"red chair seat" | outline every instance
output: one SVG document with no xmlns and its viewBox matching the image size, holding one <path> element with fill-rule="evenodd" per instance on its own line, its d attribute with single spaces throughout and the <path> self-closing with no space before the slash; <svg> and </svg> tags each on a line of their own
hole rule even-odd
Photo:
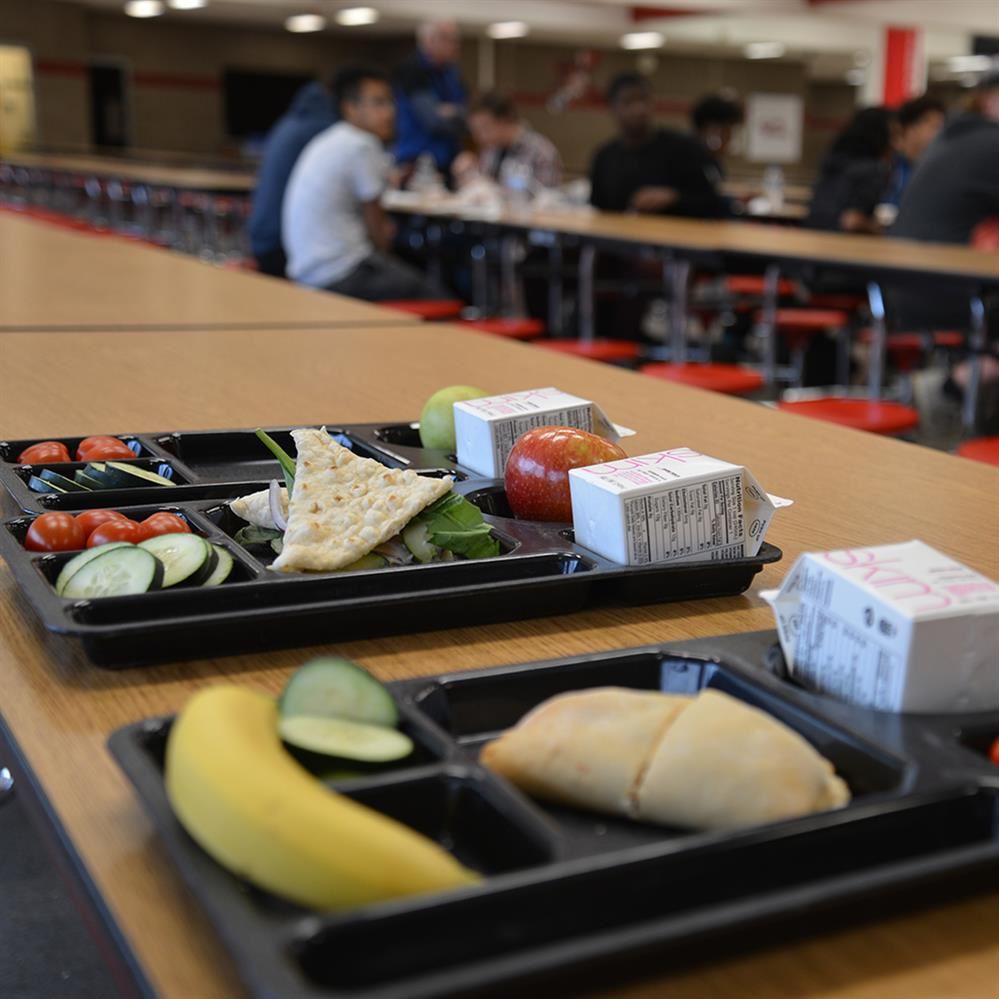
<svg viewBox="0 0 999 999">
<path fill-rule="evenodd" d="M 725 279 L 725 288 L 730 294 L 737 295 L 762 297 L 765 292 L 765 277 L 761 275 L 728 275 Z M 778 279 L 777 290 L 779 296 L 790 296 L 796 292 L 796 286 L 794 282 L 788 279 Z"/>
<path fill-rule="evenodd" d="M 839 329 L 849 324 L 849 314 L 843 310 L 831 309 L 797 308 L 785 308 L 775 310 L 775 323 L 778 329 L 793 332 L 817 332 L 833 329 Z"/>
<path fill-rule="evenodd" d="M 764 379 L 759 373 L 737 365 L 716 363 L 691 363 L 687 364 L 665 363 L 655 363 L 642 366 L 641 372 L 656 378 L 729 395 L 745 395 L 761 389 L 764 384 Z"/>
<path fill-rule="evenodd" d="M 831 309 L 852 312 L 865 307 L 868 303 L 866 298 L 862 295 L 840 294 L 828 294 L 819 293 L 809 296 L 808 303 L 809 307 L 819 309 Z"/>
<path fill-rule="evenodd" d="M 418 317 L 426 321 L 441 321 L 460 318 L 465 304 L 459 300 L 390 300 L 379 303 L 383 306 L 390 309 Z"/>
<path fill-rule="evenodd" d="M 963 457 L 997 466 L 999 466 L 999 436 L 974 439 L 961 444 L 957 450 L 957 454 Z"/>
<path fill-rule="evenodd" d="M 915 409 L 892 402 L 861 399 L 837 398 L 822 398 L 818 399 L 779 402 L 777 407 L 782 411 L 838 424 L 871 433 L 888 435 L 901 433 L 916 428 L 919 423 L 919 415 Z"/>
<path fill-rule="evenodd" d="M 886 337 L 885 346 L 886 352 L 897 367 L 905 371 L 915 368 L 928 349 L 958 349 L 964 345 L 964 335 L 955 331 L 943 331 L 925 335 L 917 333 L 893 333 Z M 859 335 L 860 342 L 867 344 L 873 342 L 873 329 L 862 329 Z"/>
<path fill-rule="evenodd" d="M 549 350 L 604 362 L 625 361 L 634 360 L 638 357 L 640 350 L 639 344 L 631 341 L 599 339 L 590 341 L 562 339 L 560 340 L 541 340 L 537 345 Z"/>
<path fill-rule="evenodd" d="M 495 318 L 491 319 L 466 320 L 462 325 L 484 332 L 512 339 L 523 340 L 533 340 L 543 335 L 545 331 L 544 323 L 539 320 L 524 318 Z"/>
</svg>

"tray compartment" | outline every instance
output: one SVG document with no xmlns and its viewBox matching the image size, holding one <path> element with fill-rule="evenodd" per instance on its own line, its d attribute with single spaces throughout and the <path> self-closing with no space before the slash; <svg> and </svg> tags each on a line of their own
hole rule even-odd
<svg viewBox="0 0 999 999">
<path fill-rule="evenodd" d="M 533 978 L 559 967 L 575 979 L 608 954 L 652 957 L 659 966 L 688 940 L 709 931 L 727 929 L 748 915 L 731 911 L 742 904 L 766 914 L 765 901 L 784 892 L 796 891 L 807 897 L 809 887 L 842 877 L 857 892 L 864 872 L 907 866 L 913 875 L 920 861 L 948 852 L 996 843 L 996 791 L 980 790 L 909 803 L 847 823 L 832 823 L 799 835 L 758 836 L 739 850 L 723 843 L 564 874 L 554 883 L 540 879 L 467 896 L 420 900 L 378 917 L 323 921 L 322 929 L 305 929 L 292 953 L 299 967 L 322 992 L 340 996 L 363 994 L 414 996 L 467 994 L 497 978 Z M 813 928 L 820 898 L 814 897 L 808 911 Z M 455 971 L 447 980 L 433 978 L 444 967 Z M 720 916 L 712 928 L 711 912 Z M 391 984 L 399 991 L 382 991 Z"/>
<path fill-rule="evenodd" d="M 20 464 L 18 457 L 25 449 L 33 445 L 47 441 L 56 441 L 65 445 L 71 456 L 75 455 L 77 447 L 85 437 L 90 435 L 75 437 L 56 437 L 23 439 L 8 441 L 0 441 L 0 462 L 16 465 Z M 137 457 L 157 457 L 156 452 L 149 449 L 139 436 L 134 434 L 106 435 L 115 436 L 133 450 Z M 51 466 L 47 465 L 37 467 L 52 467 L 54 471 L 59 471 L 70 463 L 52 463 Z"/>
</svg>

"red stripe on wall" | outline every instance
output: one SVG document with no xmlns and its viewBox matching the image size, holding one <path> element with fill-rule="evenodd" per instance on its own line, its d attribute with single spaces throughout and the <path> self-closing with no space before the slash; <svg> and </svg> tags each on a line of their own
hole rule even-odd
<svg viewBox="0 0 999 999">
<path fill-rule="evenodd" d="M 673 8 L 644 5 L 632 6 L 630 10 L 631 21 L 638 22 L 671 18 L 710 15 L 720 12 L 714 9 L 701 9 Z"/>
<path fill-rule="evenodd" d="M 37 60 L 34 64 L 34 71 L 40 75 L 78 78 L 85 77 L 88 71 L 86 64 L 67 61 L 51 60 Z"/>
<path fill-rule="evenodd" d="M 887 107 L 894 108 L 913 96 L 914 62 L 916 58 L 916 48 L 918 43 L 916 30 L 910 28 L 888 27 L 885 31 L 885 55 L 883 89 L 883 102 Z"/>
</svg>

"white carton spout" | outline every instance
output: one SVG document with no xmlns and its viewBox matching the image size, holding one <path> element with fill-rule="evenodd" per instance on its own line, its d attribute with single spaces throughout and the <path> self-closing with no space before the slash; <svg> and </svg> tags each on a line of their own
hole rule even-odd
<svg viewBox="0 0 999 999">
<path fill-rule="evenodd" d="M 900 544 L 801 555 L 779 589 L 760 593 L 774 611 L 780 643 L 791 674 L 806 687 L 856 705 L 894 712 L 955 712 L 999 709 L 999 585 L 918 540 Z"/>
<path fill-rule="evenodd" d="M 775 512 L 792 502 L 766 493 L 747 469 L 683 447 L 572 470 L 569 475 L 576 542 L 620 564 L 637 565 L 659 562 L 688 562 L 753 557 L 759 552 Z"/>
<path fill-rule="evenodd" d="M 482 475 L 497 478 L 504 476 L 506 461 L 517 439 L 530 430 L 546 426 L 568 426 L 591 432 L 614 442 L 634 434 L 633 430 L 612 423 L 596 403 L 551 387 L 547 387 L 454 403 L 454 412 L 458 462 Z"/>
</svg>

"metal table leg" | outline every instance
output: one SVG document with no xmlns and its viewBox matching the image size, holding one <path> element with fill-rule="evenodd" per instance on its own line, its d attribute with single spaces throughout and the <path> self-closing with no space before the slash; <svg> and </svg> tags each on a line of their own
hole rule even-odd
<svg viewBox="0 0 999 999">
<path fill-rule="evenodd" d="M 549 247 L 549 262 L 550 268 L 549 283 L 548 325 L 550 335 L 561 336 L 564 330 L 563 301 L 563 279 L 562 275 L 563 257 L 563 249 L 561 240 L 557 235 L 553 235 Z"/>
<path fill-rule="evenodd" d="M 689 261 L 667 257 L 664 262 L 663 274 L 668 296 L 671 345 L 671 363 L 683 364 L 687 362 L 688 286 L 691 267 Z"/>
<path fill-rule="evenodd" d="M 969 376 L 965 391 L 963 403 L 962 421 L 966 433 L 973 435 L 977 428 L 978 405 L 981 383 L 984 350 L 987 342 L 986 319 L 984 303 L 980 294 L 976 294 L 970 299 L 971 323 L 969 341 L 970 352 Z"/>
<path fill-rule="evenodd" d="M 766 386 L 771 389 L 775 389 L 777 382 L 777 344 L 776 317 L 780 269 L 777 264 L 771 264 L 766 267 L 764 274 L 764 285 L 760 324 L 759 328 L 762 336 L 764 353 L 763 373 Z"/>
<path fill-rule="evenodd" d="M 580 252 L 579 267 L 579 339 L 584 342 L 592 342 L 595 335 L 595 291 L 594 284 L 596 249 L 591 243 L 583 246 Z"/>
<path fill-rule="evenodd" d="M 871 281 L 867 287 L 868 299 L 872 320 L 872 334 L 869 361 L 869 381 L 868 394 L 871 399 L 876 400 L 881 397 L 884 376 L 886 343 L 886 329 L 884 300 L 880 284 Z"/>
</svg>

